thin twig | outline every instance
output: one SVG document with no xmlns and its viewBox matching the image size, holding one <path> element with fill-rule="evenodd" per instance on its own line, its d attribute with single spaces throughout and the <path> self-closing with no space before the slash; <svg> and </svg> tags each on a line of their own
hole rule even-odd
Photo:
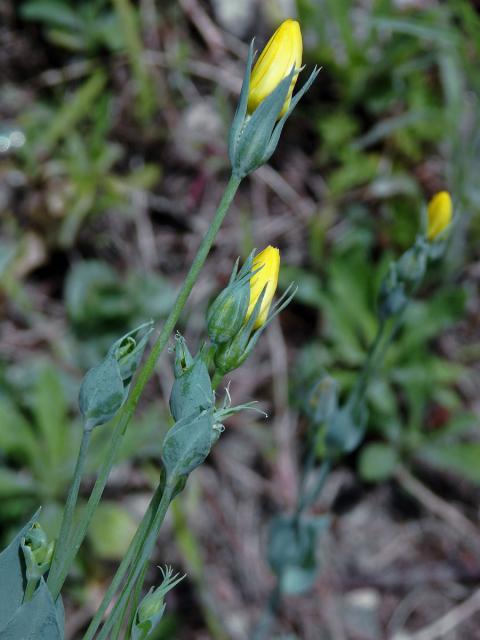
<svg viewBox="0 0 480 640">
<path fill-rule="evenodd" d="M 399 466 L 395 472 L 395 476 L 400 485 L 410 493 L 424 506 L 430 511 L 450 525 L 450 527 L 463 537 L 469 539 L 478 548 L 480 548 L 480 532 L 474 524 L 456 508 L 448 502 L 442 499 L 423 484 L 409 472 L 406 468 Z"/>
<path fill-rule="evenodd" d="M 416 632 L 411 634 L 403 632 L 395 634 L 392 640 L 434 640 L 437 638 L 445 638 L 448 633 L 457 627 L 480 609 L 480 588 L 474 592 L 472 596 L 459 605 L 453 608 L 447 613 L 433 623 Z"/>
</svg>

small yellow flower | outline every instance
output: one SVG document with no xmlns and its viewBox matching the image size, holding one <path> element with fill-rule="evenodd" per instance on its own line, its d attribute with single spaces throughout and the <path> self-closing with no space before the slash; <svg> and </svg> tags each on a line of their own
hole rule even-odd
<svg viewBox="0 0 480 640">
<path fill-rule="evenodd" d="M 250 82 L 248 101 L 248 113 L 252 113 L 268 95 L 270 95 L 282 80 L 289 75 L 294 66 L 297 71 L 301 68 L 303 47 L 300 26 L 298 22 L 288 18 L 278 28 L 272 36 L 262 52 L 252 71 Z M 298 74 L 294 74 L 287 96 L 278 118 L 283 116 L 289 107 Z"/>
<path fill-rule="evenodd" d="M 266 322 L 269 310 L 277 287 L 280 264 L 280 254 L 278 249 L 269 245 L 265 249 L 255 256 L 252 266 L 252 271 L 258 271 L 252 277 L 250 281 L 250 299 L 245 321 L 250 317 L 259 298 L 265 287 L 265 293 L 261 305 L 259 314 L 254 325 L 254 329 L 258 329 Z"/>
<path fill-rule="evenodd" d="M 452 217 L 452 202 L 450 194 L 446 191 L 441 191 L 434 195 L 428 204 L 427 212 L 428 216 L 427 237 L 428 240 L 435 240 L 439 234 L 441 234 L 450 224 Z"/>
</svg>

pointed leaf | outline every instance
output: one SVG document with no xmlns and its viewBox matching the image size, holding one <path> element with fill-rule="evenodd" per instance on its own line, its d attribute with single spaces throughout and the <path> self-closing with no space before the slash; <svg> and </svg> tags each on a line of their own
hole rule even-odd
<svg viewBox="0 0 480 640">
<path fill-rule="evenodd" d="M 22 539 L 38 517 L 40 510 L 38 510 L 30 520 L 17 534 L 7 548 L 0 553 L 0 630 L 7 624 L 23 601 L 25 584 L 23 556 L 20 547 Z"/>
<path fill-rule="evenodd" d="M 43 577 L 31 600 L 25 603 L 17 609 L 14 615 L 4 628 L 0 628 L 0 637 L 4 640 L 63 640 L 64 636 L 63 621 L 63 606 L 60 605 L 56 606 L 47 587 Z"/>
</svg>

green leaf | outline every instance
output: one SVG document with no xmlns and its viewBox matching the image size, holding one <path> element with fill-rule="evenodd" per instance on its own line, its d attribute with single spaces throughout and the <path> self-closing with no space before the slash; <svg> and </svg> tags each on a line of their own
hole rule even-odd
<svg viewBox="0 0 480 640">
<path fill-rule="evenodd" d="M 361 406 L 354 411 L 349 405 L 337 409 L 327 424 L 325 432 L 325 445 L 329 454 L 333 456 L 352 452 L 359 445 L 363 438 L 365 433 L 367 414 L 365 407 Z"/>
<path fill-rule="evenodd" d="M 33 406 L 36 422 L 40 430 L 42 446 L 46 453 L 45 463 L 49 464 L 53 468 L 63 464 L 64 458 L 66 437 L 68 433 L 67 410 L 65 395 L 58 373 L 52 364 L 45 363 L 41 369 L 33 393 Z"/>
<path fill-rule="evenodd" d="M 4 640 L 63 640 L 64 636 L 63 621 L 63 606 L 60 598 L 56 607 L 45 582 L 41 577 L 40 583 L 31 600 L 20 606 L 7 624 L 0 631 L 0 637 Z"/>
<path fill-rule="evenodd" d="M 398 455 L 395 449 L 388 444 L 380 443 L 373 443 L 365 446 L 361 450 L 358 464 L 359 466 L 359 473 L 362 479 L 371 482 L 381 482 L 390 478 L 393 474 L 398 461 Z"/>
<path fill-rule="evenodd" d="M 42 22 L 51 27 L 55 26 L 76 31 L 80 27 L 82 23 L 77 14 L 73 9 L 69 8 L 66 3 L 58 0 L 32 0 L 29 2 L 23 3 L 20 8 L 20 13 L 23 18 L 27 20 Z"/>
<path fill-rule="evenodd" d="M 24 576 L 24 569 L 23 556 L 20 548 L 21 540 L 29 529 L 34 521 L 36 521 L 40 510 L 38 510 L 29 521 L 17 534 L 7 548 L 0 552 L 0 630 L 4 628 L 21 604 L 23 600 L 25 583 Z M 23 636 L 18 636 L 15 640 L 19 640 Z M 4 636 L 0 634 L 0 637 L 4 640 Z"/>
<path fill-rule="evenodd" d="M 125 508 L 115 503 L 102 501 L 95 512 L 89 530 L 89 540 L 96 555 L 101 558 L 107 560 L 120 560 L 126 552 L 138 526 L 138 522 L 133 517 Z"/>
<path fill-rule="evenodd" d="M 8 398 L 0 398 L 0 450 L 12 456 L 18 456 L 29 461 L 33 460 L 37 453 L 38 445 L 32 430 L 31 426 L 14 404 Z"/>
<path fill-rule="evenodd" d="M 328 527 L 329 517 L 314 518 L 303 516 L 298 520 L 290 516 L 279 516 L 270 524 L 268 543 L 268 557 L 271 568 L 279 578 L 281 591 L 288 594 L 299 594 L 303 593 L 312 587 L 318 574 L 318 565 L 316 555 L 318 536 Z"/>
<path fill-rule="evenodd" d="M 31 477 L 18 471 L 14 471 L 5 467 L 0 467 L 0 499 L 17 497 L 20 496 L 34 496 L 38 488 Z"/>
<path fill-rule="evenodd" d="M 480 483 L 480 443 L 476 442 L 446 443 L 442 444 L 430 445 L 423 450 L 418 454 L 431 464 L 437 467 L 454 472 L 476 483 Z"/>
</svg>

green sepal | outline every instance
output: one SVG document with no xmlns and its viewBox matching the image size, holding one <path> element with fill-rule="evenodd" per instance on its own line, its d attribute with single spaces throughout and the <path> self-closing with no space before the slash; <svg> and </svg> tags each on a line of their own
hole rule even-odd
<svg viewBox="0 0 480 640">
<path fill-rule="evenodd" d="M 163 442 L 162 459 L 167 475 L 167 481 L 177 480 L 183 476 L 187 476 L 207 458 L 216 435 L 215 430 L 214 410 L 213 406 L 209 408 L 185 417 L 176 422 L 168 431 Z"/>
<path fill-rule="evenodd" d="M 164 600 L 166 594 L 184 579 L 185 575 L 181 576 L 178 574 L 173 575 L 172 568 L 167 566 L 165 570 L 161 568 L 163 580 L 158 588 L 151 587 L 148 593 L 144 597 L 137 608 L 134 617 L 130 636 L 131 640 L 147 640 L 149 639 L 162 618 L 166 608 Z"/>
<path fill-rule="evenodd" d="M 252 274 L 252 265 L 254 252 L 252 252 L 247 259 L 237 276 L 238 262 L 235 265 L 228 285 L 217 297 L 210 306 L 207 315 L 207 324 L 208 334 L 212 342 L 217 345 L 226 343 L 234 337 L 240 330 L 245 318 L 248 308 L 250 300 L 250 281 Z"/>
<path fill-rule="evenodd" d="M 82 382 L 79 395 L 79 408 L 85 422 L 85 429 L 90 430 L 97 426 L 107 423 L 120 409 L 128 394 L 128 388 L 126 393 L 118 362 L 113 355 L 108 355 L 101 363 L 88 371 Z"/>
<path fill-rule="evenodd" d="M 233 167 L 235 162 L 237 144 L 244 124 L 247 112 L 248 98 L 250 82 L 252 64 L 254 52 L 254 39 L 252 39 L 249 48 L 243 81 L 239 100 L 229 133 L 228 148 L 228 152 L 230 161 Z"/>
<path fill-rule="evenodd" d="M 318 426 L 329 420 L 337 409 L 338 403 L 338 396 L 337 381 L 327 374 L 323 374 L 319 379 L 312 387 L 307 397 L 306 402 L 303 408 L 313 425 Z"/>
<path fill-rule="evenodd" d="M 254 325 L 258 317 L 263 299 L 266 289 L 265 285 L 246 324 L 240 330 L 229 342 L 224 344 L 219 347 L 215 354 L 214 361 L 216 368 L 224 375 L 237 368 L 245 361 L 253 350 L 264 327 L 262 327 L 253 332 Z"/>
<path fill-rule="evenodd" d="M 271 308 L 267 319 L 263 325 L 254 331 L 253 327 L 260 312 L 261 305 L 265 294 L 266 286 L 262 291 L 258 299 L 249 319 L 233 339 L 227 343 L 220 345 L 215 354 L 214 363 L 219 372 L 224 375 L 237 368 L 242 365 L 252 352 L 262 333 L 266 329 L 270 323 L 292 300 L 297 290 L 296 286 L 292 283 L 286 290 L 281 297 Z"/>
<path fill-rule="evenodd" d="M 411 283 L 416 283 L 422 279 L 426 270 L 428 254 L 428 244 L 422 236 L 419 236 L 416 241 L 415 244 L 402 255 L 397 262 L 397 273 L 399 280 Z"/>
<path fill-rule="evenodd" d="M 273 571 L 278 578 L 281 594 L 302 594 L 312 587 L 319 573 L 319 567 L 316 553 L 318 536 L 326 530 L 329 524 L 329 516 L 317 517 L 311 517 L 302 515 L 297 518 L 293 516 L 281 515 L 274 519 L 269 527 L 268 540 L 268 561 Z"/>
<path fill-rule="evenodd" d="M 325 440 L 326 456 L 329 458 L 335 458 L 352 452 L 357 448 L 364 438 L 368 414 L 366 407 L 363 403 L 354 408 L 349 403 L 335 411 L 333 415 L 327 423 L 325 431 Z"/>
<path fill-rule="evenodd" d="M 0 636 L 2 640 L 64 640 L 64 620 L 63 605 L 60 597 L 54 602 L 45 581 L 41 577 L 39 585 L 31 599 L 20 606 L 6 625 L 0 628 Z"/>
<path fill-rule="evenodd" d="M 229 135 L 228 153 L 234 174 L 242 178 L 267 162 L 275 150 L 282 130 L 286 121 L 301 98 L 310 87 L 316 78 L 320 70 L 315 68 L 309 78 L 300 91 L 293 97 L 285 114 L 278 120 L 289 91 L 293 77 L 301 71 L 293 67 L 289 74 L 277 86 L 259 105 L 250 116 L 247 114 L 248 98 L 253 57 L 253 40 L 250 45 L 240 97 Z"/>
<path fill-rule="evenodd" d="M 446 239 L 447 232 L 450 233 L 451 231 L 450 227 L 446 227 L 448 228 L 442 232 L 435 241 L 428 243 L 428 256 L 429 260 L 434 261 L 438 260 L 444 256 L 447 246 L 447 237 Z"/>
<path fill-rule="evenodd" d="M 314 68 L 314 69 L 308 79 L 302 87 L 293 97 L 288 109 L 281 119 L 278 122 L 274 128 L 264 154 L 262 164 L 266 164 L 274 152 L 278 144 L 281 133 L 286 122 L 299 101 L 311 86 L 317 77 L 321 69 Z"/>
<path fill-rule="evenodd" d="M 405 283 L 399 279 L 396 262 L 392 262 L 389 266 L 389 270 L 383 279 L 380 288 L 378 298 L 378 313 L 381 320 L 386 320 L 397 315 L 402 312 L 408 302 L 408 298 L 405 287 Z"/>
<path fill-rule="evenodd" d="M 255 110 L 251 116 L 246 116 L 238 139 L 232 164 L 233 173 L 242 179 L 265 162 L 264 157 L 277 120 L 287 96 L 293 77 L 297 72 L 293 66 L 291 71 L 261 103 Z"/>
<path fill-rule="evenodd" d="M 213 405 L 214 397 L 210 376 L 204 360 L 204 353 L 202 349 L 193 359 L 183 337 L 178 335 L 176 339 L 175 352 L 175 363 L 174 367 L 175 379 L 170 398 L 170 411 L 175 421 L 194 414 Z"/>
<path fill-rule="evenodd" d="M 153 320 L 142 324 L 125 335 L 114 343 L 109 349 L 108 354 L 113 356 L 118 362 L 120 372 L 124 385 L 130 384 L 131 380 L 139 365 L 149 338 L 153 328 Z"/>
<path fill-rule="evenodd" d="M 49 542 L 46 534 L 41 526 L 38 522 L 34 522 L 21 541 L 21 547 L 25 562 L 25 572 L 27 584 L 34 588 L 37 586 L 38 581 L 46 572 L 50 567 L 54 546 L 53 540 Z"/>
</svg>

